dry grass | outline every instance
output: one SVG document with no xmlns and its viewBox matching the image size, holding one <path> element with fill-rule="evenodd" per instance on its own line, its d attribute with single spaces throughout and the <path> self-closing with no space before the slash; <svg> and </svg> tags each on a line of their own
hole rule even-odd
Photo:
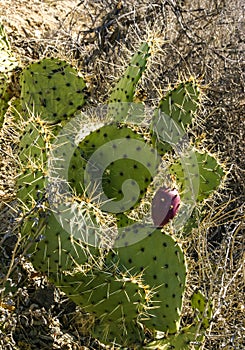
<svg viewBox="0 0 245 350">
<path fill-rule="evenodd" d="M 242 24 L 244 19 L 243 0 L 157 0 L 153 2 L 145 0 L 133 1 L 64 1 L 39 0 L 35 1 L 8 0 L 0 2 L 0 12 L 14 51 L 18 54 L 23 64 L 47 55 L 63 56 L 80 67 L 89 81 L 93 103 L 103 102 L 112 83 L 122 70 L 122 65 L 139 42 L 153 33 L 161 37 L 162 41 L 158 53 L 151 62 L 150 69 L 139 87 L 153 106 L 162 91 L 182 77 L 196 76 L 206 87 L 206 95 L 198 122 L 194 129 L 204 145 L 213 152 L 217 152 L 226 165 L 229 173 L 226 184 L 213 199 L 206 203 L 206 218 L 199 228 L 193 232 L 184 243 L 190 271 L 186 297 L 198 286 L 214 303 L 214 316 L 202 349 L 243 349 L 245 345 L 244 302 L 244 281 L 245 277 L 244 262 L 243 210 L 245 189 L 244 182 L 244 97 Z M 0 278 L 12 277 L 5 284 L 9 291 L 0 307 L 0 349 L 99 349 L 100 345 L 84 331 L 89 323 L 89 315 L 83 315 L 80 319 L 74 305 L 49 284 L 44 277 L 32 271 L 29 265 L 19 260 L 16 230 L 14 222 L 15 212 L 8 207 L 14 207 L 14 178 L 16 174 L 15 145 L 17 141 L 12 129 L 5 128 L 1 136 L 1 158 L 0 197 L 1 201 L 0 256 Z"/>
</svg>

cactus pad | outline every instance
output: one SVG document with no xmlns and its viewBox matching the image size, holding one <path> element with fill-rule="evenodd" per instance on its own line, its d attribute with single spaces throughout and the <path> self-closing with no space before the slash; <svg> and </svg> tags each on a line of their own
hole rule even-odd
<svg viewBox="0 0 245 350">
<path fill-rule="evenodd" d="M 152 140 L 158 150 L 159 154 L 163 155 L 167 152 L 171 150 L 172 145 L 176 145 L 183 137 L 187 126 L 191 124 L 198 108 L 200 97 L 200 90 L 197 83 L 194 81 L 188 81 L 179 84 L 174 89 L 169 91 L 161 100 L 158 108 L 155 112 L 152 122 Z"/>
<path fill-rule="evenodd" d="M 204 338 L 204 334 L 202 333 L 198 333 L 198 327 L 196 326 L 188 326 L 190 327 L 186 327 L 182 328 L 181 332 L 177 333 L 178 334 L 169 335 L 166 339 L 153 341 L 143 348 L 143 349 L 154 350 L 158 349 L 159 350 L 168 350 L 172 349 L 179 350 L 191 350 L 189 349 L 197 350 L 201 348 Z"/>
<path fill-rule="evenodd" d="M 43 197 L 44 191 L 47 162 L 47 155 L 50 145 L 50 133 L 47 127 L 45 127 L 40 119 L 31 119 L 25 124 L 24 129 L 19 145 L 20 174 L 17 180 L 17 196 L 21 202 L 25 203 L 25 207 L 30 209 L 34 207 L 36 201 L 40 199 L 40 193 Z"/>
<path fill-rule="evenodd" d="M 78 194 L 84 193 L 84 188 L 87 188 L 94 197 L 101 202 L 105 202 L 104 198 L 114 202 L 105 203 L 101 206 L 102 210 L 113 212 L 123 212 L 135 206 L 144 194 L 156 171 L 159 159 L 154 149 L 147 145 L 142 136 L 125 125 L 117 124 L 109 124 L 93 132 L 82 140 L 73 155 L 70 162 L 69 177 L 69 181 Z"/>
<path fill-rule="evenodd" d="M 200 91 L 198 84 L 194 81 L 188 81 L 178 84 L 174 89 L 169 91 L 166 95 L 160 102 L 159 107 L 161 111 L 170 116 L 177 123 L 184 129 L 185 129 L 187 125 L 191 124 L 199 105 Z"/>
<path fill-rule="evenodd" d="M 159 330 L 174 333 L 178 330 L 186 275 L 186 267 L 183 253 L 180 247 L 172 237 L 163 233 L 160 229 L 156 229 L 142 225 L 137 231 L 134 226 L 125 229 L 125 235 L 119 238 L 120 245 L 119 248 L 114 248 L 114 252 L 115 256 L 109 256 L 108 259 L 117 261 L 121 269 L 130 270 L 131 273 L 142 273 L 142 281 L 149 286 L 154 292 L 151 301 L 150 308 L 148 311 L 151 316 L 149 319 L 142 321 L 146 327 L 155 330 Z M 143 238 L 133 245 L 129 243 L 134 240 L 129 236 L 136 236 L 140 234 Z"/>
<path fill-rule="evenodd" d="M 201 201 L 209 197 L 214 191 L 218 189 L 225 174 L 223 167 L 219 163 L 215 156 L 211 155 L 207 153 L 202 153 L 196 150 L 194 153 L 197 161 L 198 168 L 194 167 L 191 170 L 191 162 L 188 168 L 189 178 L 186 178 L 186 175 L 184 175 L 183 168 L 179 160 L 171 165 L 169 171 L 176 177 L 176 181 L 179 185 L 182 192 L 184 192 L 190 188 L 189 180 L 195 178 L 195 182 L 199 181 L 198 182 L 199 190 L 196 199 L 197 201 Z"/>
<path fill-rule="evenodd" d="M 147 60 L 150 55 L 150 48 L 149 44 L 145 41 L 140 47 L 138 51 L 133 56 L 129 65 L 123 75 L 113 89 L 110 95 L 108 103 L 108 116 L 114 120 L 112 121 L 118 121 L 120 122 L 125 121 L 130 105 L 130 102 L 133 102 L 135 91 L 136 86 L 144 71 L 146 67 Z"/>
<path fill-rule="evenodd" d="M 47 58 L 34 63 L 24 69 L 21 78 L 21 92 L 22 106 L 24 110 L 28 109 L 32 111 L 34 107 L 35 114 L 41 115 L 42 119 L 51 123 L 56 123 L 62 120 L 65 120 L 82 107 L 85 102 L 85 83 L 82 77 L 78 75 L 77 71 L 66 62 L 53 58 Z"/>
<path fill-rule="evenodd" d="M 65 271 L 71 271 L 79 265 L 82 265 L 88 262 L 91 254 L 89 247 L 84 244 L 80 238 L 80 240 L 73 236 L 62 227 L 58 222 L 54 214 L 50 213 L 49 215 L 39 220 L 39 224 L 30 238 L 34 242 L 27 253 L 30 254 L 30 259 L 34 267 L 39 270 L 48 275 L 56 274 L 59 281 L 59 275 Z M 96 250 L 90 246 L 92 252 L 96 256 Z"/>
<path fill-rule="evenodd" d="M 93 269 L 85 275 L 79 272 L 72 275 L 64 276 L 57 286 L 63 290 L 74 302 L 82 307 L 84 311 L 90 312 L 95 318 L 95 324 L 93 334 L 105 343 L 115 343 L 129 345 L 141 342 L 144 337 L 142 327 L 139 326 L 138 321 L 144 312 L 144 306 L 148 295 L 148 291 L 139 278 L 118 273 L 116 270 L 106 269 L 101 270 Z"/>
<path fill-rule="evenodd" d="M 201 291 L 197 290 L 193 293 L 191 300 L 191 305 L 196 314 L 197 321 L 201 321 L 201 325 L 205 330 L 209 327 L 213 312 L 213 306 L 211 301 L 207 300 L 207 298 L 203 295 Z"/>
</svg>

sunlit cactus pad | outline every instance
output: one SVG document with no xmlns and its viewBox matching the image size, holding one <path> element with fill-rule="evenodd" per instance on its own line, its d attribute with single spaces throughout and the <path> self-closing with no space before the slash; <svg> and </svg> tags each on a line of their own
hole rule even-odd
<svg viewBox="0 0 245 350">
<path fill-rule="evenodd" d="M 225 175 L 225 171 L 223 167 L 219 162 L 214 155 L 213 155 L 195 150 L 192 156 L 196 157 L 195 162 L 192 159 L 188 165 L 189 174 L 187 178 L 183 170 L 183 167 L 180 161 L 177 161 L 172 164 L 169 169 L 170 173 L 172 173 L 180 187 L 181 191 L 186 191 L 192 185 L 188 182 L 192 179 L 196 178 L 195 182 L 199 188 L 196 199 L 199 202 L 209 197 L 214 191 L 218 189 Z"/>
<path fill-rule="evenodd" d="M 23 109 L 34 110 L 36 115 L 41 115 L 44 120 L 52 123 L 56 123 L 62 120 L 65 120 L 81 108 L 85 102 L 85 87 L 86 85 L 84 80 L 73 67 L 66 62 L 55 58 L 47 58 L 34 63 L 24 69 L 21 78 L 21 96 Z"/>
</svg>

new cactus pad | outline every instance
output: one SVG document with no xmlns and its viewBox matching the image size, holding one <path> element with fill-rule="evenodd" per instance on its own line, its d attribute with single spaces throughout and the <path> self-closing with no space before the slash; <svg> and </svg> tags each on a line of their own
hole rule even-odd
<svg viewBox="0 0 245 350">
<path fill-rule="evenodd" d="M 129 102 L 133 102 L 137 84 L 146 68 L 147 60 L 150 55 L 150 47 L 149 43 L 145 42 L 140 46 L 138 51 L 134 54 L 129 65 L 122 76 L 117 83 L 111 92 L 108 103 L 108 116 L 114 121 L 120 122 L 126 120 L 128 112 L 131 106 Z"/>
</svg>

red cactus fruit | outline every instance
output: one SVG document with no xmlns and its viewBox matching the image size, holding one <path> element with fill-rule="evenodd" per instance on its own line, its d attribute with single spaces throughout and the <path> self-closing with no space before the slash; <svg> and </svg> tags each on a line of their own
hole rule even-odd
<svg viewBox="0 0 245 350">
<path fill-rule="evenodd" d="M 155 195 L 152 201 L 152 216 L 153 222 L 156 227 L 162 227 L 168 223 L 171 219 L 173 219 L 177 212 L 180 205 L 180 197 L 178 192 L 176 189 L 160 188 L 159 188 L 155 194 Z"/>
</svg>

